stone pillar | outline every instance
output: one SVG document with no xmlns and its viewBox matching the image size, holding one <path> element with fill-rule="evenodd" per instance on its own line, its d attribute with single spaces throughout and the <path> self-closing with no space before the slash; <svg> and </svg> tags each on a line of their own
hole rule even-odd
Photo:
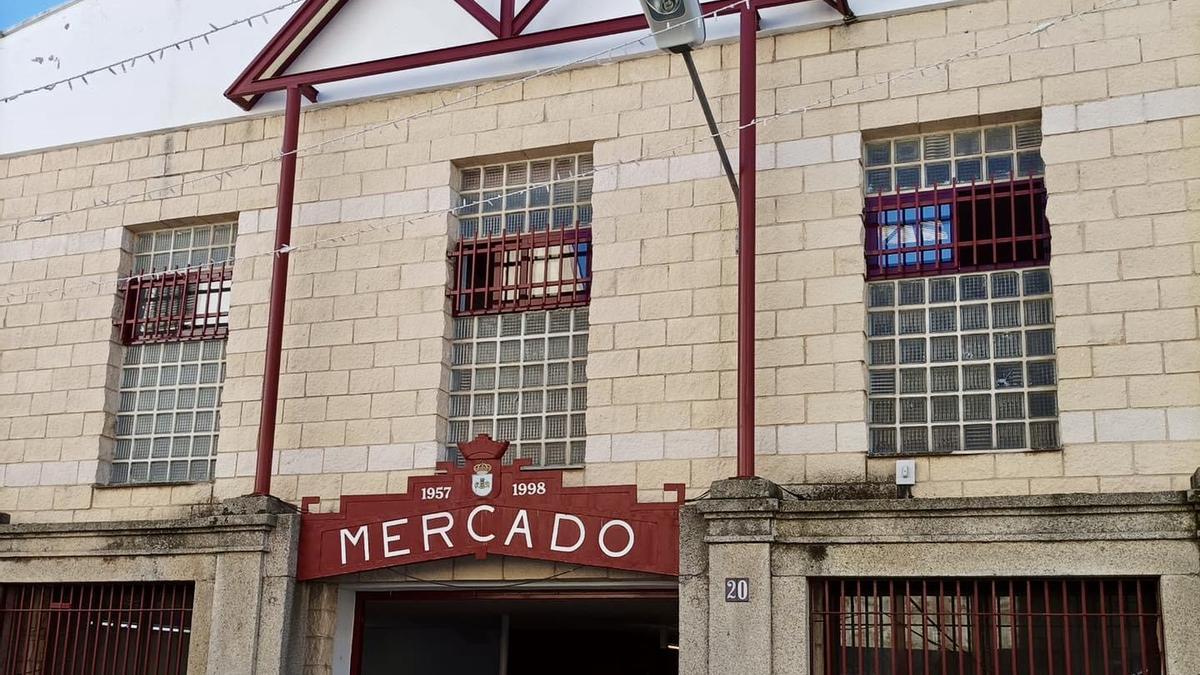
<svg viewBox="0 0 1200 675">
<path fill-rule="evenodd" d="M 213 591 L 207 661 L 209 673 L 256 673 L 259 616 L 262 605 L 262 578 L 261 553 L 230 553 L 218 557 Z"/>
<path fill-rule="evenodd" d="M 299 639 L 291 629 L 295 604 L 296 586 L 295 572 L 297 563 L 299 536 L 299 516 L 295 516 L 279 519 L 277 527 L 269 534 L 266 551 L 262 559 L 262 583 L 260 605 L 260 620 L 258 628 L 258 649 L 255 673 L 262 675 L 286 674 L 294 672 L 289 663 L 291 651 L 291 641 Z"/>
<path fill-rule="evenodd" d="M 772 656 L 774 675 L 809 675 L 810 657 L 810 648 L 808 618 L 810 609 L 807 576 L 773 576 L 772 612 L 773 620 L 773 649 Z"/>
<path fill-rule="evenodd" d="M 1200 575 L 1165 575 L 1160 578 L 1160 596 L 1162 600 L 1162 614 L 1164 633 L 1164 651 L 1166 675 L 1192 675 L 1200 672 L 1200 641 L 1197 637 L 1197 612 L 1200 607 Z"/>
<path fill-rule="evenodd" d="M 706 540 L 706 522 L 696 510 L 684 508 L 680 512 L 680 538 L 681 542 L 679 586 L 679 673 L 708 673 L 709 578 L 708 571 L 708 546 Z"/>
<path fill-rule="evenodd" d="M 709 673 L 738 673 L 742 675 L 768 675 L 772 674 L 772 597 L 769 543 L 729 543 L 713 545 L 710 550 L 709 617 Z M 730 578 L 747 578 L 749 582 L 749 602 L 730 602 L 726 600 L 726 580 Z"/>
<path fill-rule="evenodd" d="M 773 616 L 776 602 L 772 576 L 772 555 L 774 515 L 783 491 L 776 485 L 764 479 L 727 479 L 714 483 L 709 497 L 683 516 L 684 521 L 696 514 L 703 518 L 704 526 L 684 544 L 685 551 L 707 545 L 707 574 L 695 576 L 686 582 L 681 578 L 681 650 L 703 649 L 706 658 L 684 653 L 681 672 L 763 675 L 792 670 L 777 670 L 774 661 L 776 652 Z M 729 601 L 726 596 L 727 579 L 747 579 L 750 599 L 746 602 Z M 704 590 L 708 608 L 707 627 L 699 618 L 684 615 L 698 612 L 704 603 L 698 598 L 703 576 L 708 585 Z M 694 556 L 685 554 L 682 559 L 694 565 Z"/>
<path fill-rule="evenodd" d="M 225 502 L 221 506 L 229 512 L 274 513 L 280 515 L 276 527 L 266 536 L 262 551 L 226 553 L 217 557 L 213 585 L 207 660 L 209 673 L 249 673 L 255 675 L 282 675 L 287 672 L 289 629 L 295 590 L 294 570 L 299 528 L 294 509 L 276 499 L 267 497 L 247 497 Z"/>
</svg>

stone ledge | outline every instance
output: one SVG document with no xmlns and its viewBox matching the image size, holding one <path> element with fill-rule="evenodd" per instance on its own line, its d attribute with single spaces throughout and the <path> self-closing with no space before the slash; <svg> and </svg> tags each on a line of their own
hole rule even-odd
<svg viewBox="0 0 1200 675">
<path fill-rule="evenodd" d="M 1188 493 L 1181 491 L 1091 494 L 1087 493 L 1016 496 L 917 498 L 909 499 L 799 499 L 779 500 L 778 504 L 781 516 L 788 514 L 847 512 L 860 512 L 871 514 L 886 512 L 927 512 L 999 510 L 1004 511 L 1027 509 L 1035 510 L 1084 508 L 1090 511 L 1097 509 L 1125 509 L 1139 507 L 1159 508 L 1166 507 L 1189 507 Z M 742 501 L 735 498 L 722 500 L 711 498 L 692 502 L 688 505 L 703 513 L 725 513 L 753 510 L 735 502 Z"/>
<path fill-rule="evenodd" d="M 756 477 L 750 478 L 735 478 L 719 480 L 712 483 L 709 494 L 709 499 L 717 500 L 732 499 L 783 499 L 785 492 L 780 486 L 768 480 Z"/>
<path fill-rule="evenodd" d="M 745 541 L 749 539 L 787 544 L 942 543 L 959 542 L 1180 541 L 1195 541 L 1198 502 L 1189 501 L 1188 493 L 1179 492 L 1050 495 L 966 498 L 821 500 L 709 499 L 690 503 L 683 508 L 705 520 L 704 539 L 711 543 Z"/>
<path fill-rule="evenodd" d="M 189 555 L 239 551 L 267 551 L 269 535 L 290 519 L 298 519 L 298 512 L 294 507 L 273 497 L 252 497 L 235 498 L 219 503 L 193 507 L 193 516 L 175 519 L 54 523 L 0 524 L 0 559 L 75 556 L 128 556 Z"/>
</svg>

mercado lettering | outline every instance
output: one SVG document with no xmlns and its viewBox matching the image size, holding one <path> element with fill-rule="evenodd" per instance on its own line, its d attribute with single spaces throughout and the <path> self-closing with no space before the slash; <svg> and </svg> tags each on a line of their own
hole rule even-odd
<svg viewBox="0 0 1200 675">
<path fill-rule="evenodd" d="M 469 510 L 465 518 L 456 518 L 453 511 L 442 511 L 420 515 L 418 520 L 406 517 L 339 529 L 340 565 L 371 561 L 373 555 L 388 559 L 410 556 L 415 545 L 425 554 L 438 551 L 452 552 L 458 543 L 489 544 L 497 539 L 497 533 L 503 533 L 503 547 L 521 546 L 532 554 L 543 552 L 575 553 L 587 545 L 599 550 L 605 557 L 617 559 L 630 555 L 638 543 L 634 528 L 629 522 L 618 518 L 600 519 L 563 513 L 526 509 L 503 509 L 497 516 L 497 509 L 489 504 L 480 504 Z M 601 522 L 598 528 L 588 528 L 588 521 Z M 549 538 L 543 536 L 549 528 Z"/>
</svg>

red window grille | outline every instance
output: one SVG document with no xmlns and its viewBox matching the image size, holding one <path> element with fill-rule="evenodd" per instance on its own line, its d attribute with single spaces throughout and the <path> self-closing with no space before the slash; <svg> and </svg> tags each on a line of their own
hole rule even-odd
<svg viewBox="0 0 1200 675">
<path fill-rule="evenodd" d="M 1038 675 L 1062 673 L 1068 675 L 1160 675 L 1163 671 L 1161 617 L 1156 578 L 830 578 L 810 580 L 813 673 L 829 675 Z"/>
<path fill-rule="evenodd" d="M 193 587 L 191 582 L 162 583 L 0 584 L 0 675 L 61 675 L 83 673 L 94 675 L 173 675 L 186 673 L 191 630 Z"/>
<path fill-rule="evenodd" d="M 453 275 L 449 291 L 454 314 L 460 316 L 561 308 L 587 305 L 590 299 L 591 281 L 591 224 L 576 221 L 574 225 L 530 232 L 481 234 L 476 227 L 472 236 L 457 241 L 450 255 Z"/>
<path fill-rule="evenodd" d="M 1045 215 L 1046 191 L 1041 177 L 1011 178 L 986 182 L 952 183 L 937 189 L 884 192 L 867 195 L 864 216 L 866 231 L 865 253 L 868 279 L 884 279 L 1010 268 L 1048 264 L 1050 256 L 1050 229 Z"/>
<path fill-rule="evenodd" d="M 122 318 L 117 323 L 122 344 L 132 344 L 224 338 L 228 333 L 228 317 L 233 268 L 232 262 L 222 262 L 208 265 L 177 270 L 152 271 L 134 276 L 122 284 L 123 298 Z"/>
</svg>

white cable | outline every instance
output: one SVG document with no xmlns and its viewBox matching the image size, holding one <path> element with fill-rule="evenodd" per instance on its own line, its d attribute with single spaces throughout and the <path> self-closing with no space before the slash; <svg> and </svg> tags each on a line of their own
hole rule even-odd
<svg viewBox="0 0 1200 675">
<path fill-rule="evenodd" d="M 180 52 L 185 44 L 190 50 L 194 49 L 194 43 L 201 40 L 208 44 L 211 35 L 244 23 L 248 26 L 252 26 L 255 19 L 260 19 L 266 22 L 269 14 L 277 12 L 304 1 L 305 0 L 289 0 L 289 1 L 256 14 L 241 18 L 221 26 L 209 23 L 211 29 L 109 64 L 97 67 L 72 76 L 39 86 L 33 87 L 5 96 L 0 96 L 0 103 L 7 103 L 25 96 L 42 91 L 51 91 L 64 83 L 73 90 L 73 82 L 80 81 L 84 84 L 89 84 L 87 77 L 105 72 L 115 75 L 119 74 L 116 69 L 120 68 L 122 74 L 135 65 L 138 60 L 147 59 L 154 64 L 156 55 L 160 61 L 172 48 Z"/>
<path fill-rule="evenodd" d="M 736 125 L 730 129 L 719 133 L 723 136 L 737 132 L 744 128 L 767 123 L 789 115 L 802 114 L 812 108 L 822 106 L 837 100 L 932 69 L 944 67 L 958 60 L 1031 35 L 1035 35 L 1054 25 L 1100 11 L 1109 6 L 1126 0 L 1109 0 L 1090 9 L 1062 16 L 1038 26 L 1033 29 L 984 46 L 971 49 L 936 63 L 910 69 L 885 79 L 816 101 L 801 107 L 759 117 L 744 125 Z M 461 206 L 429 213 L 392 223 L 378 223 L 350 232 L 238 258 L 244 260 L 276 255 L 315 247 L 319 244 L 346 240 L 351 237 L 414 223 L 427 218 L 435 218 L 453 215 Z M 700 138 L 669 147 L 655 155 L 612 164 L 586 172 L 578 173 L 551 181 L 530 185 L 524 189 L 505 194 L 518 195 L 550 185 L 558 181 L 593 177 L 601 172 L 616 170 L 624 166 L 651 160 L 677 156 L 674 151 L 685 148 L 693 149 L 701 140 L 712 138 L 712 134 L 704 134 Z M 98 287 L 102 284 L 112 283 L 116 286 L 134 279 L 150 277 L 150 272 L 113 279 L 87 282 Z M 28 291 L 8 293 L 7 297 L 56 293 L 62 294 L 65 290 L 57 289 L 53 291 L 34 292 Z M 178 268 L 171 273 L 183 272 L 203 268 L 206 264 Z M 720 11 L 741 4 L 746 0 L 738 0 Z M 481 200 L 463 206 L 475 206 L 489 200 Z"/>
</svg>

